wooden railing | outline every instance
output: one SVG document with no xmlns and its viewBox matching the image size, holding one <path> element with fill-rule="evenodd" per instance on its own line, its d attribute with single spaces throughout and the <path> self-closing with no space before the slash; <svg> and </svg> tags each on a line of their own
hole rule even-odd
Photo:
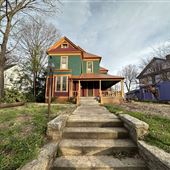
<svg viewBox="0 0 170 170">
<path fill-rule="evenodd" d="M 122 92 L 120 91 L 102 91 L 102 97 L 114 97 L 121 96 Z"/>
</svg>

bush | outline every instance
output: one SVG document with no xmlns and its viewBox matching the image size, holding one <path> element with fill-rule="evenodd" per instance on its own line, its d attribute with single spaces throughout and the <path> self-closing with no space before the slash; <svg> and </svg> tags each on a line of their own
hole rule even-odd
<svg viewBox="0 0 170 170">
<path fill-rule="evenodd" d="M 5 89 L 4 92 L 4 96 L 0 101 L 0 102 L 4 103 L 8 103 L 23 102 L 35 102 L 36 100 L 32 92 L 22 93 L 24 92 L 19 92 L 18 90 L 14 89 Z"/>
<path fill-rule="evenodd" d="M 26 101 L 26 98 L 24 94 L 19 92 L 18 90 L 12 89 L 5 89 L 4 92 L 4 96 L 1 100 L 1 102 L 6 103 L 23 102 Z"/>
</svg>

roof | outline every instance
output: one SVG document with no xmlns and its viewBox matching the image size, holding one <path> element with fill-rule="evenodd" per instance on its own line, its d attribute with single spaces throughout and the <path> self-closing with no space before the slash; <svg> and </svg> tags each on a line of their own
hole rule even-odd
<svg viewBox="0 0 170 170">
<path fill-rule="evenodd" d="M 60 52 L 68 53 L 71 52 L 81 52 L 83 54 L 83 58 L 88 59 L 100 59 L 103 57 L 93 54 L 87 52 L 79 46 L 76 45 L 70 40 L 66 37 L 65 36 L 63 37 L 48 49 L 47 51 L 48 55 L 50 52 L 50 54 L 54 54 Z M 59 48 L 60 45 L 64 42 L 65 42 L 65 41 L 69 43 L 72 46 L 68 48 Z"/>
<path fill-rule="evenodd" d="M 107 71 L 109 70 L 103 67 L 100 67 L 100 71 Z"/>
<path fill-rule="evenodd" d="M 102 57 L 97 55 L 86 52 L 83 52 L 83 58 L 87 59 L 94 58 L 101 59 Z"/>
<path fill-rule="evenodd" d="M 142 76 L 145 72 L 146 70 L 147 72 L 147 70 L 152 63 L 157 60 L 166 61 L 165 59 L 154 57 L 145 67 L 137 77 L 139 80 L 140 76 L 141 78 Z"/>
<path fill-rule="evenodd" d="M 105 74 L 99 74 L 95 73 L 97 74 L 93 73 L 88 73 L 86 74 L 82 74 L 79 76 L 73 76 L 70 78 L 75 79 L 80 79 L 78 80 L 83 79 L 89 79 L 87 80 L 92 79 L 101 79 L 116 80 L 121 80 L 125 78 L 123 77 L 117 76 Z"/>
<path fill-rule="evenodd" d="M 53 45 L 47 50 L 47 53 L 56 52 L 57 47 L 61 45 L 64 41 L 66 41 L 70 44 L 72 45 L 70 46 L 74 47 L 72 48 L 78 51 L 81 51 L 80 48 L 79 48 L 70 40 L 66 37 L 65 36 L 63 37 Z M 66 50 L 65 48 L 64 50 Z M 57 51 L 58 53 L 58 50 Z"/>
<path fill-rule="evenodd" d="M 6 65 L 4 69 L 7 70 L 17 65 L 18 64 L 8 64 L 10 65 Z"/>
</svg>

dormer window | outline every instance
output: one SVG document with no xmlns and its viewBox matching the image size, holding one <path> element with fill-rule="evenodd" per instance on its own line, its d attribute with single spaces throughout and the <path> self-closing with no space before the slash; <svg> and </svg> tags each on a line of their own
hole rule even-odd
<svg viewBox="0 0 170 170">
<path fill-rule="evenodd" d="M 63 43 L 62 45 L 61 43 L 61 48 L 68 48 L 68 43 Z"/>
</svg>

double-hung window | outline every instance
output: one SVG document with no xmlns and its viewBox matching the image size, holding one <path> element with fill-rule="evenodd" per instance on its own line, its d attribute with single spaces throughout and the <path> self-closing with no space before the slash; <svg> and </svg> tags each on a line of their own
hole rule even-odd
<svg viewBox="0 0 170 170">
<path fill-rule="evenodd" d="M 87 61 L 87 73 L 93 73 L 93 61 Z"/>
<path fill-rule="evenodd" d="M 68 91 L 67 87 L 68 85 L 68 80 L 67 82 L 68 78 L 67 76 L 58 76 L 56 80 L 57 81 L 56 84 L 56 91 L 59 92 L 67 92 Z"/>
<path fill-rule="evenodd" d="M 61 56 L 61 64 L 60 68 L 63 69 L 68 69 L 68 56 Z"/>
</svg>

